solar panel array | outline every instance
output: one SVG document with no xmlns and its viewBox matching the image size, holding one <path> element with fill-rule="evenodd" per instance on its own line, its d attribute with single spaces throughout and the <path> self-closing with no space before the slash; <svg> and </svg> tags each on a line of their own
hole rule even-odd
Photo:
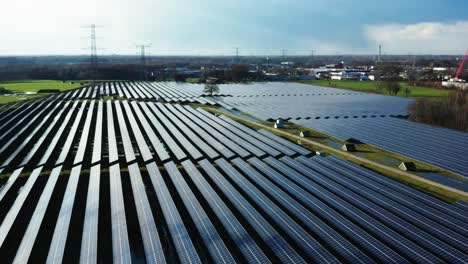
<svg viewBox="0 0 468 264">
<path fill-rule="evenodd" d="M 252 114 L 264 120 L 268 120 L 281 118 L 287 120 L 311 119 L 346 118 L 361 117 L 406 116 L 408 105 L 412 101 L 395 97 L 375 95 L 351 95 L 325 94 L 310 96 L 290 95 L 289 94 L 277 96 L 262 96 L 258 95 L 250 97 L 233 97 L 219 98 L 216 102 L 229 109 L 235 109 Z"/>
<path fill-rule="evenodd" d="M 449 204 L 351 163 L 334 157 L 313 157 L 309 150 L 263 130 L 256 131 L 224 116 L 220 116 L 186 105 L 139 100 L 72 100 L 72 95 L 65 93 L 56 95 L 0 113 L 0 119 L 10 124 L 0 126 L 0 174 L 8 177 L 0 186 L 0 254 L 4 263 L 46 262 L 53 263 L 78 261 L 88 263 L 104 262 L 183 263 L 339 263 L 467 263 L 468 213 L 466 203 Z"/>
<path fill-rule="evenodd" d="M 442 128 L 435 127 L 399 118 L 358 118 L 356 119 L 323 119 L 299 120 L 295 122 L 304 126 L 309 127 L 343 140 L 347 140 L 351 138 L 406 156 L 434 165 L 455 173 L 468 177 L 468 159 L 466 158 L 468 151 L 468 134 L 463 132 Z"/>
</svg>

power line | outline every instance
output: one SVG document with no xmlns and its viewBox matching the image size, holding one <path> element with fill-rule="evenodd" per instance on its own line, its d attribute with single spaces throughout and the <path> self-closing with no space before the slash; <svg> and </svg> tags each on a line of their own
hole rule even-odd
<svg viewBox="0 0 468 264">
<path fill-rule="evenodd" d="M 90 29 L 90 33 L 89 37 L 90 41 L 90 47 L 88 48 L 90 51 L 90 63 L 91 75 L 91 79 L 95 82 L 97 78 L 98 66 L 98 60 L 97 49 L 98 51 L 96 40 L 96 28 L 102 28 L 102 26 L 99 26 L 95 24 L 89 24 L 91 25 L 82 26 L 82 28 Z"/>
</svg>

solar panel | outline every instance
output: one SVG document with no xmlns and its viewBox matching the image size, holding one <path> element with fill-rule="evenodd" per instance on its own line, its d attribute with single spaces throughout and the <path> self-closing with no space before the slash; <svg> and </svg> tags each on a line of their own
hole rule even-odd
<svg viewBox="0 0 468 264">
<path fill-rule="evenodd" d="M 220 153 L 226 158 L 230 158 L 234 156 L 234 153 L 229 149 L 220 143 L 217 139 L 213 138 L 210 134 L 206 133 L 200 126 L 191 120 L 189 119 L 171 105 L 167 105 L 167 108 L 191 129 L 197 133 L 200 137 L 208 143 L 209 143 L 211 147 L 215 149 Z"/>
<path fill-rule="evenodd" d="M 461 221 L 466 221 L 467 218 L 464 216 L 463 212 L 454 207 L 450 204 L 441 201 L 433 197 L 416 190 L 415 189 L 401 183 L 395 181 L 388 178 L 368 170 L 365 170 L 359 166 L 335 157 L 331 156 L 330 155 L 329 159 L 334 162 L 340 165 L 345 167 L 349 170 L 352 170 L 358 172 L 363 176 L 371 180 L 380 182 L 392 190 L 403 194 L 412 200 L 418 201 L 424 204 L 430 205 L 432 207 L 437 209 L 445 214 L 455 218 Z"/>
<path fill-rule="evenodd" d="M 202 175 L 191 161 L 182 162 L 183 167 L 204 197 L 228 233 L 242 254 L 249 263 L 270 263 L 270 261 L 258 246 L 253 239 L 239 222 L 231 211 Z M 209 161 L 203 160 L 198 163 L 202 166 Z"/>
<path fill-rule="evenodd" d="M 164 181 L 158 169 L 156 164 L 153 162 L 147 165 L 148 172 L 157 196 L 160 205 L 168 226 L 169 231 L 175 246 L 179 259 L 183 263 L 201 263 L 200 259 L 198 255 L 191 239 L 174 202 L 166 185 L 162 184 Z"/>
<path fill-rule="evenodd" d="M 139 121 L 140 121 L 144 129 L 144 132 L 147 134 L 150 141 L 157 154 L 161 160 L 162 161 L 164 161 L 170 158 L 169 154 L 168 153 L 161 142 L 160 141 L 158 137 L 154 132 L 150 125 L 142 113 L 136 102 L 132 102 L 131 105 L 135 112 Z"/>
<path fill-rule="evenodd" d="M 34 212 L 30 220 L 27 228 L 25 234 L 24 234 L 19 247 L 17 250 L 13 263 L 27 263 L 30 258 L 30 256 L 33 246 L 38 234 L 48 206 L 52 196 L 55 186 L 57 182 L 63 166 L 58 166 L 53 169 L 49 177 L 41 195 L 34 210 Z"/>
<path fill-rule="evenodd" d="M 53 106 L 53 110 L 48 112 L 45 117 L 43 117 L 41 122 L 34 127 L 33 131 L 29 132 L 23 140 L 22 138 L 20 145 L 13 150 L 13 151 L 8 153 L 8 155 L 5 155 L 6 158 L 0 166 L 0 167 L 4 167 L 8 165 L 26 146 L 39 131 L 41 128 L 46 126 L 46 122 L 48 121 L 50 122 L 49 118 L 51 118 L 53 113 L 55 113 L 56 110 L 62 108 L 58 111 L 64 111 L 63 104 L 58 103 Z M 19 137 L 32 123 L 31 121 L 28 126 L 22 127 L 24 128 L 7 142 L 9 143 L 4 144 L 2 148 L 0 149 L 0 153 L 3 153 L 12 143 L 16 141 Z M 35 116 L 32 121 L 37 117 L 39 116 Z"/>
<path fill-rule="evenodd" d="M 199 124 L 209 133 L 220 140 L 224 144 L 228 147 L 234 152 L 238 155 L 242 157 L 246 157 L 251 154 L 222 133 L 219 132 L 211 126 L 213 122 L 208 119 L 204 116 L 189 106 L 184 107 L 176 106 L 183 113 L 194 122 Z"/>
<path fill-rule="evenodd" d="M 266 153 L 254 145 L 248 142 L 242 138 L 231 132 L 231 131 L 215 122 L 211 122 L 210 125 L 221 133 L 228 137 L 241 146 L 246 150 L 258 157 L 262 157 L 266 155 Z M 198 108 L 197 111 L 202 114 L 207 118 L 212 120 L 213 121 L 217 120 L 216 119 L 212 114 L 208 113 L 202 109 Z"/>
<path fill-rule="evenodd" d="M 11 123 L 15 121 L 16 126 L 19 122 L 18 123 L 17 119 L 24 120 L 24 118 L 32 114 L 38 109 L 40 109 L 40 106 L 44 104 L 45 102 L 46 101 L 42 101 L 39 103 L 35 103 L 25 104 L 6 115 L 0 119 L 1 124 L 0 127 L 0 131 L 5 127 L 10 127 L 11 129 L 10 123 Z M 12 116 L 13 114 L 13 117 L 9 117 Z"/>
<path fill-rule="evenodd" d="M 459 174 L 468 177 L 468 162 L 464 156 L 468 150 L 468 135 L 459 132 L 446 129 L 438 128 L 398 118 L 389 117 L 385 118 L 334 120 L 308 120 L 304 125 L 344 140 L 351 138 L 357 139 L 361 141 L 395 153 L 428 163 Z"/>
<path fill-rule="evenodd" d="M 125 263 L 131 261 L 131 257 L 127 229 L 123 192 L 119 164 L 116 164 L 109 167 L 110 195 L 112 230 L 113 261 L 117 263 Z M 118 160 L 117 145 L 114 128 L 112 114 L 112 110 L 110 101 L 108 101 L 108 106 L 107 110 L 108 118 L 107 120 L 108 124 L 108 135 L 109 157 L 109 162 L 111 165 L 114 161 Z"/>
<path fill-rule="evenodd" d="M 56 117 L 52 120 L 50 122 L 46 130 L 42 134 L 35 142 L 34 146 L 30 149 L 20 164 L 20 166 L 25 166 L 31 159 L 49 136 L 52 136 L 53 131 L 52 131 L 57 123 L 62 117 L 66 113 L 67 113 L 64 120 L 60 123 L 63 123 L 56 133 L 52 141 L 48 145 L 49 150 L 45 153 L 51 153 L 55 146 L 70 118 L 78 102 L 76 102 L 68 109 L 69 104 L 67 103 L 61 111 L 57 113 Z M 48 156 L 44 155 L 43 158 L 44 160 L 48 160 Z M 37 165 L 42 165 L 41 163 Z"/>
<path fill-rule="evenodd" d="M 95 133 L 93 143 L 93 150 L 91 163 L 94 164 L 101 161 L 102 143 L 102 129 L 103 117 L 103 102 L 99 100 L 98 104 L 96 116 L 95 127 Z"/>
<path fill-rule="evenodd" d="M 152 123 L 156 130 L 161 136 L 164 142 L 175 156 L 178 160 L 182 160 L 186 158 L 187 157 L 185 153 L 184 152 L 174 140 L 173 138 L 166 130 L 151 111 L 148 107 L 146 103 L 142 103 L 138 104 L 142 107 L 142 111 L 146 113 L 148 117 L 150 122 Z"/>
<path fill-rule="evenodd" d="M 95 102 L 93 101 L 92 100 L 88 108 L 87 115 L 86 117 L 78 147 L 73 164 L 76 165 L 83 162 L 84 154 L 86 149 L 91 123 Z"/>
<path fill-rule="evenodd" d="M 391 262 L 398 263 L 406 262 L 405 259 L 358 227 L 348 220 L 337 213 L 331 208 L 317 199 L 289 180 L 283 175 L 275 171 L 268 165 L 255 158 L 253 158 L 248 161 L 271 180 L 286 190 L 299 201 L 302 201 L 313 214 L 309 213 L 306 208 L 304 208 L 296 202 L 292 201 L 288 203 L 295 204 L 293 208 L 300 213 L 305 220 L 306 224 L 312 230 L 316 231 L 323 241 L 329 242 L 332 248 L 336 248 L 337 252 L 341 252 L 345 258 L 349 257 L 347 250 L 352 250 L 354 246 L 348 244 L 351 242 L 355 245 L 360 247 L 379 261 L 387 263 Z M 280 199 L 288 200 L 288 195 L 278 190 Z M 351 240 L 349 243 L 334 230 Z M 271 157 L 264 159 L 272 162 L 276 160 Z M 319 216 L 326 222 L 324 222 L 313 215 Z M 279 166 L 285 166 L 280 164 L 275 164 Z M 352 261 L 351 257 L 348 261 Z"/>
<path fill-rule="evenodd" d="M 211 163 L 205 162 L 201 162 L 199 163 L 208 175 L 227 197 L 240 213 L 256 231 L 263 241 L 269 247 L 279 260 L 285 263 L 306 263 L 304 260 L 267 221 L 225 178 Z M 216 163 L 224 170 L 229 170 L 229 168 L 224 166 L 229 163 L 222 159 L 218 159 Z"/>
<path fill-rule="evenodd" d="M 425 236 L 422 234 L 415 234 L 414 232 L 415 228 L 402 225 L 393 221 L 393 215 L 390 219 L 388 215 L 379 213 L 374 207 L 362 202 L 361 200 L 357 199 L 355 194 L 346 189 L 341 187 L 335 183 L 330 182 L 320 176 L 309 168 L 288 157 L 282 157 L 280 160 L 297 170 L 310 179 L 324 186 L 342 199 L 351 202 L 352 204 L 343 209 L 348 210 L 350 208 L 358 208 L 370 217 L 366 217 L 367 222 L 376 222 L 375 224 L 381 225 L 383 223 L 387 225 L 398 233 L 405 235 L 406 239 L 398 238 L 398 247 L 403 243 L 405 244 L 404 253 L 413 258 L 412 254 L 417 254 L 416 259 L 420 259 L 425 256 L 432 256 L 428 259 L 438 259 L 433 255 L 428 252 L 434 252 L 431 248 L 426 251 L 422 248 L 426 248 L 427 244 L 421 245 L 421 241 L 420 236 Z M 387 229 L 385 234 L 393 233 Z M 412 233 L 418 238 L 415 238 L 410 235 Z M 414 242 L 413 243 L 409 243 L 408 239 Z M 360 215 L 361 219 L 366 216 Z M 420 247 L 416 246 L 416 244 L 422 246 Z M 353 211 L 360 212 L 355 209 Z M 379 229 L 383 229 L 382 225 Z M 408 247 L 411 251 L 407 251 Z M 395 237 L 394 233 L 392 237 Z"/>
<path fill-rule="evenodd" d="M 121 103 L 123 105 L 130 123 L 131 130 L 132 130 L 142 157 L 144 161 L 152 160 L 153 156 L 152 154 L 138 125 L 128 103 L 125 101 Z"/>
<path fill-rule="evenodd" d="M 290 156 L 297 154 L 295 151 L 283 145 L 279 144 L 275 141 L 261 134 L 256 131 L 245 126 L 225 116 L 221 115 L 220 118 L 250 135 L 256 138 L 274 148 L 278 150 L 284 154 Z"/>
<path fill-rule="evenodd" d="M 204 156 L 195 148 L 191 142 L 187 140 L 185 136 L 181 133 L 179 129 L 174 126 L 164 115 L 164 114 L 159 111 L 154 104 L 151 103 L 147 105 L 153 110 L 153 111 L 156 115 L 172 134 L 192 157 L 192 158 L 196 160 Z"/>
<path fill-rule="evenodd" d="M 385 203 L 390 203 L 397 209 L 401 209 L 412 215 L 418 213 L 417 217 L 413 223 L 420 221 L 428 221 L 427 223 L 432 226 L 441 225 L 445 227 L 438 227 L 439 230 L 447 227 L 461 235 L 468 236 L 467 229 L 468 225 L 467 224 L 456 219 L 436 211 L 429 207 L 423 204 L 416 203 L 413 201 L 408 201 L 406 197 L 401 195 L 397 192 L 392 191 L 383 185 L 367 180 L 365 180 L 358 174 L 332 163 L 328 159 L 320 158 L 316 158 L 315 161 L 324 166 L 324 169 L 338 172 L 342 176 L 346 176 L 354 182 L 354 183 L 359 185 L 359 188 L 364 187 L 370 188 L 369 192 L 371 192 L 385 199 Z M 457 234 L 450 234 L 452 239 L 460 235 Z M 432 221 L 436 221 L 438 223 L 433 223 Z M 422 215 L 423 219 L 419 219 Z M 425 216 L 428 219 L 424 219 Z"/>
<path fill-rule="evenodd" d="M 68 153 L 72 145 L 74 137 L 75 137 L 77 130 L 85 109 L 86 103 L 81 103 L 81 105 L 75 118 L 72 126 L 69 131 L 67 138 L 63 145 L 62 150 L 55 164 L 56 165 L 62 164 L 65 160 L 67 157 L 69 153 Z M 46 162 L 42 160 L 41 160 L 41 162 Z"/>
<path fill-rule="evenodd" d="M 147 263 L 165 263 L 166 261 L 154 219 L 151 210 L 150 203 L 146 195 L 145 187 L 142 178 L 138 164 L 135 163 L 128 166 L 131 184 L 134 196 L 137 213 L 145 252 L 146 260 Z M 154 168 L 152 164 L 148 165 L 148 169 L 152 174 Z"/>
<path fill-rule="evenodd" d="M 162 112 L 166 115 L 168 119 L 172 121 L 179 129 L 181 131 L 186 135 L 186 138 L 188 138 L 209 157 L 212 159 L 219 157 L 219 153 L 217 152 L 211 147 L 207 144 L 183 123 L 166 108 L 166 106 L 160 103 L 156 103 L 156 104 Z"/>
<path fill-rule="evenodd" d="M 26 199 L 29 195 L 31 190 L 33 187 L 43 168 L 44 167 L 39 167 L 34 169 L 28 178 L 21 191 L 8 211 L 0 226 L 0 247 L 2 246 L 14 223 Z"/>
<path fill-rule="evenodd" d="M 100 178 L 101 166 L 100 164 L 94 166 L 90 168 L 89 180 L 86 203 L 85 216 L 82 235 L 81 244 L 80 263 L 97 263 L 98 241 L 98 229 L 99 207 Z"/>
<path fill-rule="evenodd" d="M 342 193 L 346 194 L 346 198 L 354 202 L 355 205 L 365 210 L 374 217 L 401 232 L 405 234 L 411 239 L 423 247 L 438 254 L 442 258 L 446 259 L 446 261 L 459 261 L 464 258 L 463 254 L 447 244 L 440 242 L 440 232 L 437 237 L 431 231 L 431 234 L 426 230 L 418 226 L 413 222 L 409 222 L 397 215 L 388 211 L 385 211 L 383 207 L 361 197 L 361 195 L 367 195 L 369 190 L 363 187 L 359 191 L 359 195 L 355 194 L 356 190 L 352 186 L 341 181 L 342 177 L 338 175 L 338 176 L 332 178 L 335 180 L 328 185 L 334 184 L 334 187 L 339 186 L 335 183 L 340 182 L 348 191 L 343 191 Z M 326 178 L 334 176 L 333 171 L 324 171 L 312 160 L 300 156 L 297 160 L 311 168 L 319 172 L 327 177 L 321 177 L 322 183 L 329 182 Z M 373 197 L 374 199 L 378 199 L 377 197 Z"/>
<path fill-rule="evenodd" d="M 341 213 L 363 229 L 377 238 L 389 245 L 403 256 L 414 261 L 423 260 L 429 262 L 438 258 L 425 251 L 413 243 L 369 216 L 365 214 L 348 202 L 344 200 L 308 179 L 304 174 L 311 171 L 306 170 L 297 162 L 289 158 L 283 158 L 283 163 L 273 159 L 268 158 L 264 160 L 299 185 L 313 194 L 322 201 L 327 203 L 336 211 Z M 314 177 L 319 177 L 316 173 Z"/>
<path fill-rule="evenodd" d="M 215 116 L 211 115 L 211 119 L 220 125 L 229 130 L 239 137 L 240 137 L 246 141 L 259 148 L 263 151 L 267 153 L 272 156 L 279 156 L 281 153 L 275 149 L 257 139 L 234 126 L 220 118 Z"/>
<path fill-rule="evenodd" d="M 258 132 L 267 137 L 285 146 L 290 148 L 303 155 L 307 155 L 311 154 L 311 151 L 305 148 L 293 143 L 292 142 L 275 135 L 265 130 L 258 130 Z"/>
<path fill-rule="evenodd" d="M 10 176 L 9 176 L 7 181 L 6 182 L 2 187 L 0 190 L 0 202 L 1 202 L 9 190 L 13 185 L 19 176 L 21 175 L 23 168 L 24 167 L 16 169 Z M 1 170 L 0 172 L 1 174 Z"/>
<path fill-rule="evenodd" d="M 208 249 L 210 255 L 216 263 L 236 263 L 236 262 L 224 243 L 210 219 L 184 179 L 182 175 L 178 170 L 175 164 L 171 161 L 164 165 L 182 200 L 189 213 L 203 240 Z"/>
<path fill-rule="evenodd" d="M 333 241 L 333 249 L 344 258 L 351 262 L 368 263 L 373 261 L 370 259 L 350 243 L 344 239 L 306 209 L 284 192 L 279 189 L 265 178 L 244 161 L 240 159 L 234 159 L 233 162 L 247 177 L 242 177 L 237 173 L 228 174 L 239 187 L 252 197 L 259 207 L 264 208 L 268 208 L 265 213 L 269 214 L 271 218 L 284 228 L 287 233 L 293 238 L 314 261 L 319 261 L 332 262 L 336 261 L 335 257 L 316 240 L 303 229 L 301 225 L 295 223 L 289 216 L 291 214 L 297 217 L 302 223 L 305 226 L 317 236 L 326 241 Z M 287 211 L 280 210 L 276 203 L 260 192 L 253 184 L 249 183 L 246 179 L 248 177 L 266 192 L 270 194 L 276 201 L 284 207 Z M 293 230 L 288 230 L 288 228 L 293 228 Z M 257 159 L 251 159 L 252 162 Z"/>
</svg>

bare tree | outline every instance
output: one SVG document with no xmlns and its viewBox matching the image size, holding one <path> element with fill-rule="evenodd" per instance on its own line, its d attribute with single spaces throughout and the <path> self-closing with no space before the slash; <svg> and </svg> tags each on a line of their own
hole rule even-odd
<svg viewBox="0 0 468 264">
<path fill-rule="evenodd" d="M 409 97 L 410 93 L 411 95 L 411 91 L 407 86 L 404 90 L 405 96 L 408 97 Z"/>
<path fill-rule="evenodd" d="M 204 88 L 204 92 L 210 94 L 210 96 L 213 96 L 214 93 L 218 93 L 219 91 L 219 86 L 217 84 L 213 83 L 206 83 Z"/>
<path fill-rule="evenodd" d="M 458 89 L 450 93 L 448 97 L 435 100 L 426 98 L 419 98 L 409 106 L 410 119 L 416 121 L 463 131 L 468 131 L 468 90 L 464 90 Z"/>
</svg>

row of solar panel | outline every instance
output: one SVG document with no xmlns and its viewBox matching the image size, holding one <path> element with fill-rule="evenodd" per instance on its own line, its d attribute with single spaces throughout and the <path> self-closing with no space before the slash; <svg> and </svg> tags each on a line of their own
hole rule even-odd
<svg viewBox="0 0 468 264">
<path fill-rule="evenodd" d="M 252 157 L 247 162 L 238 157 L 230 162 L 222 158 L 215 160 L 218 169 L 207 159 L 199 161 L 197 166 L 190 160 L 182 161 L 182 170 L 172 161 L 165 163 L 163 175 L 155 162 L 150 162 L 140 168 L 137 163 L 128 164 L 128 173 L 122 172 L 119 164 L 109 165 L 108 178 L 103 177 L 102 164 L 92 165 L 90 171 L 83 171 L 82 165 L 74 166 L 67 178 L 63 166 L 57 166 L 50 172 L 44 172 L 44 166 L 35 169 L 29 176 L 18 194 L 12 188 L 0 201 L 0 205 L 7 212 L 0 226 L 0 251 L 14 253 L 5 256 L 20 264 L 31 260 L 32 256 L 45 259 L 49 262 L 61 262 L 74 257 L 89 263 L 111 257 L 115 263 L 144 258 L 148 263 L 162 263 L 177 259 L 182 263 L 198 263 L 209 261 L 220 263 L 234 263 L 238 262 L 263 263 L 279 261 L 289 263 L 323 262 L 332 263 L 341 261 L 357 263 L 389 262 L 394 263 L 437 263 L 441 262 L 460 263 L 466 262 L 467 224 L 468 213 L 454 205 L 450 205 L 350 163 L 334 158 L 283 157 L 279 159 L 270 156 L 262 160 Z M 112 241 L 112 255 L 106 256 L 99 252 L 106 223 L 100 224 L 103 217 L 111 222 Z M 123 141 L 131 140 L 127 125 L 120 125 Z M 130 238 L 135 236 L 140 238 L 143 255 L 138 255 L 139 250 Z M 131 195 L 124 195 L 124 179 L 130 180 Z M 134 155 L 134 145 L 124 145 L 124 155 Z M 103 197 L 103 185 L 110 185 L 109 197 Z M 65 192 L 60 192 L 56 184 L 60 181 L 67 186 Z M 164 227 L 158 225 L 158 214 L 164 215 Z M 84 206 L 79 205 L 80 192 L 86 196 Z M 129 221 L 132 211 L 136 212 L 136 222 Z M 78 244 L 79 252 L 72 251 L 73 241 Z M 95 144 L 92 149 L 93 153 L 100 153 L 100 148 Z M 13 197 L 15 202 L 8 208 L 6 201 Z M 16 170 L 11 177 L 16 177 L 17 185 L 21 185 Z M 176 256 L 171 255 L 167 245 L 172 245 Z M 82 216 L 82 226 L 72 219 Z M 94 133 L 95 138 L 105 131 L 97 129 Z M 159 204 L 160 211 L 154 210 L 154 202 Z M 110 200 L 110 207 L 106 207 L 105 199 Z M 108 218 L 103 211 L 110 211 Z M 134 208 L 128 207 L 128 203 L 134 204 Z M 145 146 L 137 143 L 140 150 Z M 54 231 L 48 236 L 50 227 Z"/>
<path fill-rule="evenodd" d="M 145 161 L 151 160 L 155 157 L 162 161 L 172 158 L 180 161 L 189 157 L 196 160 L 205 157 L 215 159 L 221 155 L 229 159 L 237 156 L 246 157 L 253 155 L 260 157 L 267 155 L 278 157 L 284 155 L 308 154 L 311 152 L 301 148 L 288 146 L 278 143 L 279 137 L 268 137 L 251 129 L 222 117 L 217 117 L 201 109 L 196 110 L 188 106 L 174 105 L 158 103 L 106 101 L 107 119 L 118 117 L 119 126 L 124 124 L 127 119 L 138 143 L 150 142 L 150 148 L 142 150 L 135 155 L 126 155 L 126 162 L 131 162 L 138 157 Z M 69 129 L 75 132 L 85 109 L 89 118 L 93 118 L 96 125 L 92 127 L 97 129 L 101 117 L 99 113 L 103 111 L 103 103 L 70 101 L 45 100 L 31 105 L 25 105 L 17 110 L 17 114 L 10 117 L 10 121 L 14 125 L 1 128 L 0 168 L 12 170 L 19 166 L 43 166 L 46 162 L 58 164 L 65 162 L 66 154 L 59 156 L 55 155 L 56 161 L 50 159 L 53 148 L 58 142 L 63 133 Z M 73 164 L 83 163 L 85 145 L 77 148 L 80 158 L 74 159 Z M 108 150 L 108 155 L 112 156 L 112 162 L 117 161 L 115 148 Z M 87 119 L 84 125 L 85 132 L 91 125 L 91 119 Z M 101 156 L 92 155 L 92 163 L 100 160 Z M 67 147 L 70 148 L 72 141 L 66 141 Z M 130 144 L 129 140 L 122 143 Z M 112 108 L 117 110 L 112 114 Z M 78 144 L 86 144 L 85 141 Z"/>
<path fill-rule="evenodd" d="M 297 97 L 249 97 L 245 98 L 239 97 L 234 97 L 216 98 L 215 102 L 220 105 L 228 109 L 235 109 L 249 113 L 265 120 L 282 118 L 286 120 L 293 119 L 336 118 L 341 117 L 366 116 L 366 117 L 387 115 L 399 116 L 403 116 L 407 115 L 407 109 L 411 100 L 400 98 L 377 95 L 367 94 L 359 96 L 330 96 L 322 97 L 318 96 L 314 97 L 301 96 Z"/>
<path fill-rule="evenodd" d="M 215 103 L 213 100 L 202 97 L 208 95 L 204 90 L 204 86 L 199 84 L 191 84 L 168 82 L 105 82 L 99 85 L 83 88 L 68 92 L 70 98 L 89 99 L 98 99 L 104 96 L 112 96 L 116 95 L 130 99 L 143 100 L 157 100 L 161 98 L 168 102 L 195 102 L 211 104 Z M 245 97 L 263 97 L 265 100 L 268 97 L 292 97 L 305 98 L 314 96 L 329 95 L 327 96 L 339 95 L 345 98 L 352 98 L 356 95 L 370 96 L 365 94 L 330 88 L 319 87 L 297 84 L 292 84 L 284 83 L 279 86 L 275 83 L 266 83 L 264 84 L 235 85 L 229 84 L 219 86 L 219 91 L 215 92 L 216 98 L 230 97 L 234 96 L 239 100 Z"/>
<path fill-rule="evenodd" d="M 337 120 L 333 119 L 323 120 L 299 120 L 295 122 L 304 126 L 309 127 L 343 140 L 347 140 L 351 138 L 356 139 L 362 142 L 374 145 L 383 149 L 393 152 L 431 164 L 466 177 L 468 177 L 468 159 L 465 158 L 468 151 L 468 134 L 462 132 L 441 128 L 434 127 L 398 118 L 390 118 L 360 119 L 355 119 Z"/>
</svg>

